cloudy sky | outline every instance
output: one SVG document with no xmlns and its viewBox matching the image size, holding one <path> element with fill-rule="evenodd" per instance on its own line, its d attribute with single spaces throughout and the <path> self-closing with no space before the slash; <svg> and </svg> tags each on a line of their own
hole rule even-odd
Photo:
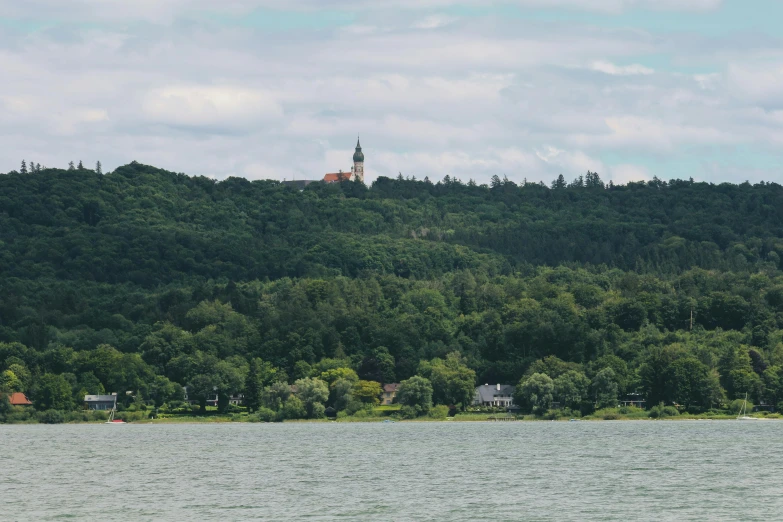
<svg viewBox="0 0 783 522">
<path fill-rule="evenodd" d="M 16 169 L 23 158 L 49 166 L 65 166 L 69 161 L 102 162 L 105 171 L 134 160 L 179 172 L 224 177 L 312 179 L 340 169 L 349 170 L 357 134 L 361 134 L 367 178 L 398 174 L 439 179 L 446 175 L 483 182 L 493 175 L 549 181 L 561 173 L 569 180 L 590 169 L 617 183 L 633 179 L 687 177 L 710 181 L 780 181 L 783 175 L 783 0 L 0 0 L 0 172 Z"/>
</svg>

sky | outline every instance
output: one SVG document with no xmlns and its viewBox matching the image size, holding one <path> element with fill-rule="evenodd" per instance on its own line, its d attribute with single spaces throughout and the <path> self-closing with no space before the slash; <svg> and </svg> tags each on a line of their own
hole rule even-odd
<svg viewBox="0 0 783 522">
<path fill-rule="evenodd" d="M 447 175 L 483 183 L 496 174 L 510 179 L 549 182 L 562 173 L 568 181 L 590 170 L 615 183 L 653 178 L 692 178 L 708 182 L 783 181 L 783 1 L 777 0 L 382 0 L 24 0 L 0 0 L 0 173 L 19 168 L 22 159 L 57 168 L 81 160 L 90 167 L 100 160 L 105 172 L 134 160 L 177 172 L 218 178 L 320 179 L 325 172 L 348 171 L 358 134 L 365 154 L 366 182 L 385 175 L 440 179 Z"/>
</svg>

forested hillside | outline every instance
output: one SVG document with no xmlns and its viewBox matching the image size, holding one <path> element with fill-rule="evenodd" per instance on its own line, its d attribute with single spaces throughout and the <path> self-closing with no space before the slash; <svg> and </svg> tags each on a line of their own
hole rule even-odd
<svg viewBox="0 0 783 522">
<path fill-rule="evenodd" d="M 783 187 L 773 184 L 716 185 L 677 180 L 606 186 L 594 172 L 567 184 L 561 177 L 548 186 L 494 179 L 490 187 L 463 182 L 381 178 L 368 188 L 357 183 L 311 184 L 303 192 L 274 181 L 214 180 L 177 174 L 134 163 L 105 175 L 82 169 L 0 174 L 0 386 L 6 391 L 24 391 L 39 409 L 75 410 L 85 393 L 121 392 L 133 391 L 135 406 L 180 402 L 182 385 L 189 385 L 201 402 L 215 389 L 224 407 L 230 393 L 247 392 L 273 411 L 283 411 L 292 400 L 276 381 L 328 387 L 320 402 L 340 409 L 359 402 L 373 403 L 370 382 L 399 382 L 418 375 L 430 382 L 435 404 L 466 404 L 475 382 L 526 383 L 576 410 L 586 402 L 601 406 L 637 390 L 652 404 L 677 404 L 694 412 L 720 407 L 748 392 L 752 401 L 777 404 L 783 397 Z M 315 399 L 302 396 L 290 415 L 318 416 Z"/>
</svg>

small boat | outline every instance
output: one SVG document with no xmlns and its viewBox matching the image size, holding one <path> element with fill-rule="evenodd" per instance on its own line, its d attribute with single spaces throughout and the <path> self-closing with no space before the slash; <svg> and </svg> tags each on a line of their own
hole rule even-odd
<svg viewBox="0 0 783 522">
<path fill-rule="evenodd" d="M 115 419 L 114 417 L 116 410 L 116 408 L 112 408 L 110 412 L 108 420 L 107 419 L 106 424 L 126 424 L 125 420 L 119 419 Z"/>
<path fill-rule="evenodd" d="M 748 420 L 762 420 L 760 419 L 755 417 L 751 417 L 747 415 L 746 407 L 747 403 L 747 393 L 746 393 L 742 408 L 740 410 L 737 417 L 737 420 L 747 421 Z"/>
</svg>

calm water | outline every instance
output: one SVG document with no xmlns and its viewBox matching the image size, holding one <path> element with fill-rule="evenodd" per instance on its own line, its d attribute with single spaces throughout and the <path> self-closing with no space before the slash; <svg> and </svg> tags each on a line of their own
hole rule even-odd
<svg viewBox="0 0 783 522">
<path fill-rule="evenodd" d="M 783 422 L 656 421 L 646 422 L 311 424 L 129 425 L 0 426 L 0 520 L 311 520 L 402 521 L 425 520 L 469 521 L 544 520 L 783 520 Z"/>
</svg>

